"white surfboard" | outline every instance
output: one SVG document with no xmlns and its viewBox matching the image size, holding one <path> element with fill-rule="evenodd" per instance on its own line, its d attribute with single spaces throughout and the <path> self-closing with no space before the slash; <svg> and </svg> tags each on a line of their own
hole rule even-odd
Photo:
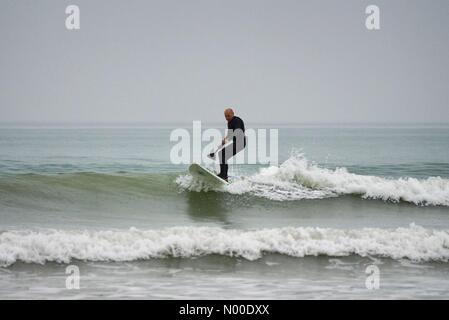
<svg viewBox="0 0 449 320">
<path fill-rule="evenodd" d="M 217 176 L 215 173 L 208 169 L 198 164 L 194 163 L 189 167 L 189 171 L 192 175 L 193 176 L 198 178 L 208 183 L 216 185 L 227 185 L 230 183 L 225 180 Z"/>
</svg>

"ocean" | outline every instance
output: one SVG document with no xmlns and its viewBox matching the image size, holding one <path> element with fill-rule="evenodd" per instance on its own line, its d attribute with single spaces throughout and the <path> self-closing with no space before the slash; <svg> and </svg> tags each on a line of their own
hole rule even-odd
<svg viewBox="0 0 449 320">
<path fill-rule="evenodd" d="M 178 126 L 166 124 L 133 126 L 0 126 L 0 299 L 357 299 L 449 299 L 449 125 L 264 125 L 279 130 L 279 162 L 277 166 L 259 164 L 230 166 L 231 185 L 222 187 L 205 186 L 189 175 L 186 164 L 170 163 L 170 132 Z M 79 273 L 78 286 L 70 286 L 71 281 L 73 266 Z"/>
</svg>

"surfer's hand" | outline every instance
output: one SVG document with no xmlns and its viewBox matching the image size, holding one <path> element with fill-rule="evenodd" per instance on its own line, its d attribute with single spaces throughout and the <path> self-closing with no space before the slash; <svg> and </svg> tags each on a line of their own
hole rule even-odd
<svg viewBox="0 0 449 320">
<path fill-rule="evenodd" d="M 223 139 L 222 141 L 222 145 L 226 144 L 226 139 Z"/>
</svg>

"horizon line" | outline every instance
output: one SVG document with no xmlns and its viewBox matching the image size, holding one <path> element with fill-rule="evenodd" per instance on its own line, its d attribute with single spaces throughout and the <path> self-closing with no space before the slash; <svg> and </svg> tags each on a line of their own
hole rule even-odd
<svg viewBox="0 0 449 320">
<path fill-rule="evenodd" d="M 0 128 L 58 128 L 109 128 L 125 128 L 154 127 L 164 127 L 176 125 L 191 125 L 193 121 L 200 121 L 202 120 L 192 120 L 190 121 L 139 121 L 104 122 L 98 121 L 81 121 L 77 122 L 73 121 L 0 121 Z M 258 121 L 252 122 L 244 121 L 252 127 L 274 125 L 282 127 L 311 127 L 315 126 L 328 127 L 338 127 L 353 126 L 369 127 L 377 126 L 381 127 L 396 126 L 400 127 L 415 126 L 421 127 L 428 126 L 436 127 L 449 126 L 449 122 L 421 122 L 377 121 L 343 122 L 339 121 L 329 122 L 294 122 Z M 206 128 L 213 125 L 222 126 L 226 124 L 225 120 L 221 121 L 202 121 Z"/>
</svg>

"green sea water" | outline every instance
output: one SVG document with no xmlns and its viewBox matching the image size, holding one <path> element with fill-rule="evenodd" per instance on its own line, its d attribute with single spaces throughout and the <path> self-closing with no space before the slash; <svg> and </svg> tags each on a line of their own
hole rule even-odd
<svg viewBox="0 0 449 320">
<path fill-rule="evenodd" d="M 187 166 L 170 163 L 170 132 L 180 125 L 112 127 L 0 127 L 0 292 L 0 298 L 211 298 L 367 298 L 371 297 L 448 298 L 449 287 L 449 127 L 442 125 L 387 126 L 347 125 L 288 126 L 272 124 L 263 126 L 279 129 L 279 164 L 275 166 L 259 164 L 230 166 L 231 186 L 219 189 L 208 188 L 189 176 Z M 81 290 L 67 290 L 65 268 L 71 264 L 79 266 L 81 274 Z M 380 269 L 381 288 L 369 291 L 365 285 L 368 265 L 375 265 Z"/>
</svg>

